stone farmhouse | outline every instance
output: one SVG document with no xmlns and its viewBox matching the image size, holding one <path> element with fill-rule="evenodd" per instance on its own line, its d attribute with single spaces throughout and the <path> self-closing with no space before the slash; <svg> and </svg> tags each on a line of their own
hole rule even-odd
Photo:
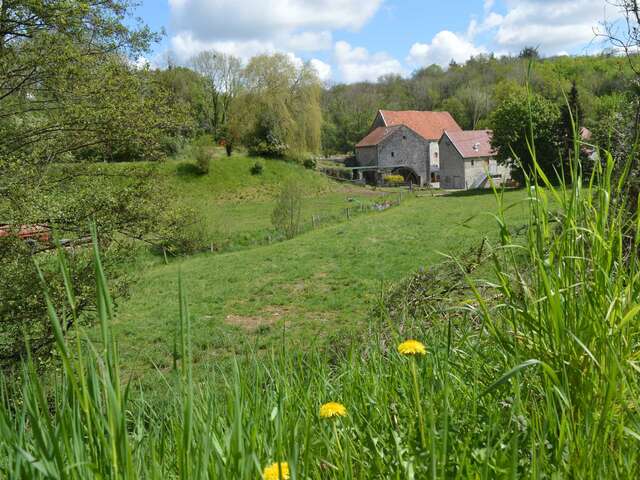
<svg viewBox="0 0 640 480">
<path fill-rule="evenodd" d="M 448 112 L 414 111 L 393 111 L 379 110 L 369 133 L 356 146 L 356 166 L 354 171 L 362 174 L 369 183 L 379 183 L 382 176 L 387 173 L 402 174 L 408 182 L 422 186 L 437 181 L 436 174 L 440 164 L 439 141 L 445 131 L 463 131 Z"/>
<path fill-rule="evenodd" d="M 446 189 L 466 189 L 489 188 L 492 182 L 498 187 L 510 178 L 510 168 L 498 164 L 497 160 L 493 157 L 494 153 L 490 143 L 491 139 L 491 130 L 479 130 L 477 131 L 445 131 L 440 140 L 439 147 L 441 156 L 440 171 L 440 187 Z"/>
<path fill-rule="evenodd" d="M 428 185 L 451 189 L 488 188 L 491 184 L 490 177 L 497 186 L 510 178 L 509 169 L 498 164 L 493 157 L 493 152 L 490 144 L 491 132 L 487 130 L 473 131 L 463 131 L 448 112 L 414 111 L 393 111 L 379 110 L 370 131 L 356 146 L 356 165 L 353 169 L 356 179 L 361 174 L 368 183 L 379 184 L 383 176 L 390 173 L 403 175 L 408 182 L 422 186 Z"/>
</svg>

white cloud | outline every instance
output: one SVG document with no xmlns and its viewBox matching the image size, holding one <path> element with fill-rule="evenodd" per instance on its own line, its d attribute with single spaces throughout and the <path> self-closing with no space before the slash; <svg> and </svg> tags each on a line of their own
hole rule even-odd
<svg viewBox="0 0 640 480">
<path fill-rule="evenodd" d="M 280 38 L 276 38 L 275 43 L 281 44 L 286 48 L 296 51 L 312 51 L 329 50 L 332 46 L 332 34 L 330 31 L 312 32 L 308 31 L 295 34 L 289 34 L 281 35 Z"/>
<path fill-rule="evenodd" d="M 340 41 L 335 43 L 334 52 L 334 56 L 343 81 L 350 83 L 362 81 L 374 81 L 383 75 L 392 74 L 404 74 L 405 72 L 400 62 L 396 59 L 384 52 L 369 53 L 364 47 L 353 47 L 348 43 L 344 41 Z"/>
<path fill-rule="evenodd" d="M 182 59 L 191 56 L 204 46 L 232 42 L 235 49 L 248 51 L 255 50 L 254 42 L 263 42 L 269 48 L 277 48 L 281 50 L 308 51 L 329 50 L 332 45 L 332 31 L 339 29 L 349 29 L 356 30 L 363 26 L 378 10 L 383 0 L 170 0 L 172 27 L 177 33 L 171 41 L 180 49 L 176 52 Z"/>
<path fill-rule="evenodd" d="M 222 41 L 203 41 L 196 38 L 189 32 L 184 32 L 176 35 L 171 38 L 171 49 L 179 61 L 184 62 L 194 55 L 205 50 L 214 50 L 233 55 L 238 57 L 245 61 L 253 56 L 265 53 L 274 53 L 278 50 L 273 42 L 268 41 L 252 40 L 236 41 L 232 40 Z"/>
<path fill-rule="evenodd" d="M 450 31 L 445 30 L 436 34 L 430 44 L 422 43 L 414 43 L 410 50 L 409 56 L 407 60 L 410 64 L 423 66 L 432 64 L 436 64 L 447 67 L 452 59 L 459 63 L 465 62 L 472 56 L 478 55 L 486 52 L 485 48 L 476 46 L 471 42 L 465 38 Z"/>
<path fill-rule="evenodd" d="M 320 80 L 324 82 L 330 80 L 332 73 L 332 66 L 318 59 L 314 59 L 310 60 L 310 63 L 317 73 Z"/>
<path fill-rule="evenodd" d="M 554 53 L 586 44 L 594 38 L 594 30 L 605 17 L 605 3 L 601 0 L 507 0 L 508 11 L 501 22 L 495 36 L 495 40 L 498 45 L 514 52 L 525 46 L 535 46 L 540 48 L 543 53 Z"/>
</svg>

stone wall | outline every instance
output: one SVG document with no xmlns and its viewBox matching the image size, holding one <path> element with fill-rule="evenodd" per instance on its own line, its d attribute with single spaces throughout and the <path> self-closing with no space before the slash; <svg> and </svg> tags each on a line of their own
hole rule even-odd
<svg viewBox="0 0 640 480">
<path fill-rule="evenodd" d="M 420 179 L 420 184 L 423 185 L 429 182 L 430 173 L 429 158 L 429 143 L 420 136 L 407 127 L 402 126 L 391 135 L 378 145 L 378 166 L 383 167 L 392 167 L 403 166 L 412 169 Z"/>
<path fill-rule="evenodd" d="M 457 150 L 446 136 L 443 136 L 439 144 L 440 168 L 440 187 L 444 189 L 461 189 L 465 188 L 465 172 L 463 159 Z"/>
<path fill-rule="evenodd" d="M 444 189 L 466 189 L 471 188 L 478 179 L 486 176 L 487 172 L 491 175 L 501 176 L 493 179 L 497 186 L 510 177 L 510 171 L 508 167 L 499 165 L 495 159 L 487 157 L 470 158 L 464 159 L 446 136 L 443 136 L 440 142 L 441 161 L 440 166 L 440 186 Z M 490 182 L 486 181 L 481 187 L 490 188 Z"/>
<path fill-rule="evenodd" d="M 377 166 L 378 146 L 369 146 L 367 147 L 360 147 L 356 149 L 356 160 L 358 166 Z"/>
</svg>

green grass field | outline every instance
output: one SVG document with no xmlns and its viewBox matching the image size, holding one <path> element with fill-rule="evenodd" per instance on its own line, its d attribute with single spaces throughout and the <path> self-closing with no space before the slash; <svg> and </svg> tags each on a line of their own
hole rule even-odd
<svg viewBox="0 0 640 480">
<path fill-rule="evenodd" d="M 306 233 L 290 241 L 234 252 L 179 259 L 144 272 L 129 301 L 121 303 L 114 316 L 100 263 L 96 259 L 98 320 L 93 343 L 79 341 L 82 335 L 65 338 L 54 309 L 49 310 L 60 366 L 50 384 L 33 369 L 25 369 L 23 385 L 0 384 L 0 478 L 67 478 L 232 479 L 236 480 L 501 479 L 531 478 L 634 479 L 640 475 L 640 432 L 638 362 L 640 271 L 640 222 L 624 215 L 624 197 L 610 183 L 611 162 L 606 173 L 599 172 L 591 190 L 575 186 L 508 192 L 497 206 L 493 196 L 475 192 L 456 196 L 411 198 L 398 207 Z M 383 282 L 395 282 L 417 268 L 439 261 L 439 251 L 459 254 L 485 236 L 494 239 L 490 267 L 465 280 L 467 297 L 446 312 L 423 311 L 413 315 L 388 318 L 373 307 Z M 338 417 L 326 418 L 326 403 L 337 402 Z M 425 300 L 433 291 L 428 282 L 415 298 Z M 127 382 L 133 373 L 147 388 Z M 446 272 L 452 263 L 426 272 Z"/>
<path fill-rule="evenodd" d="M 316 217 L 315 224 L 329 224 L 344 220 L 347 208 L 355 215 L 360 211 L 360 207 L 372 204 L 386 196 L 395 195 L 388 189 L 372 189 L 335 182 L 316 172 L 305 169 L 296 164 L 277 160 L 257 159 L 239 155 L 228 158 L 216 149 L 209 174 L 200 176 L 187 152 L 177 160 L 166 162 L 159 167 L 159 173 L 168 194 L 182 205 L 190 206 L 200 214 L 206 234 L 217 250 L 229 251 L 267 243 L 274 234 L 271 222 L 271 213 L 275 204 L 275 200 L 284 182 L 293 178 L 304 186 L 305 198 L 302 207 L 302 222 L 305 229 L 312 228 L 312 216 Z M 250 173 L 251 167 L 258 161 L 264 166 L 262 174 L 254 175 Z"/>
<path fill-rule="evenodd" d="M 177 285 L 179 274 L 183 279 L 192 317 L 195 363 L 204 366 L 233 351 L 260 350 L 278 344 L 284 335 L 292 346 L 349 338 L 367 325 L 368 316 L 383 290 L 410 273 L 443 260 L 442 254 L 458 254 L 480 243 L 484 236 L 497 237 L 496 221 L 489 214 L 497 209 L 494 195 L 481 192 L 474 195 L 407 198 L 401 205 L 382 212 L 372 212 L 338 224 L 310 231 L 292 240 L 226 254 L 202 254 L 189 258 L 171 260 L 169 265 L 158 265 L 144 272 L 132 290 L 130 298 L 120 304 L 114 327 L 119 339 L 126 369 L 140 377 L 171 366 L 174 332 L 178 312 Z M 505 194 L 505 202 L 515 204 L 509 214 L 516 224 L 524 221 L 524 207 L 517 205 L 524 197 L 522 190 Z M 247 201 L 242 204 L 247 220 L 261 212 L 263 204 Z"/>
</svg>

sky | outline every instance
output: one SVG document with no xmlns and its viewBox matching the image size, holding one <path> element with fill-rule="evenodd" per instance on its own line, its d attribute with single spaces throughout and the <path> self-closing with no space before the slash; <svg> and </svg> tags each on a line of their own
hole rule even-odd
<svg viewBox="0 0 640 480">
<path fill-rule="evenodd" d="M 492 52 L 498 55 L 516 54 L 525 46 L 536 46 L 544 56 L 598 53 L 604 47 L 594 34 L 604 21 L 615 21 L 617 12 L 604 0 L 263 0 L 143 0 L 136 13 L 148 25 L 156 31 L 165 30 L 163 40 L 154 47 L 147 60 L 154 66 L 163 67 L 168 57 L 181 64 L 186 64 L 192 56 L 203 50 L 213 49 L 236 55 L 245 61 L 257 54 L 279 52 L 288 54 L 296 62 L 311 62 L 323 81 L 351 83 L 366 80 L 374 81 L 384 74 L 410 75 L 415 70 L 434 63 L 446 67 L 452 59 L 460 63 L 475 55 Z"/>
</svg>

